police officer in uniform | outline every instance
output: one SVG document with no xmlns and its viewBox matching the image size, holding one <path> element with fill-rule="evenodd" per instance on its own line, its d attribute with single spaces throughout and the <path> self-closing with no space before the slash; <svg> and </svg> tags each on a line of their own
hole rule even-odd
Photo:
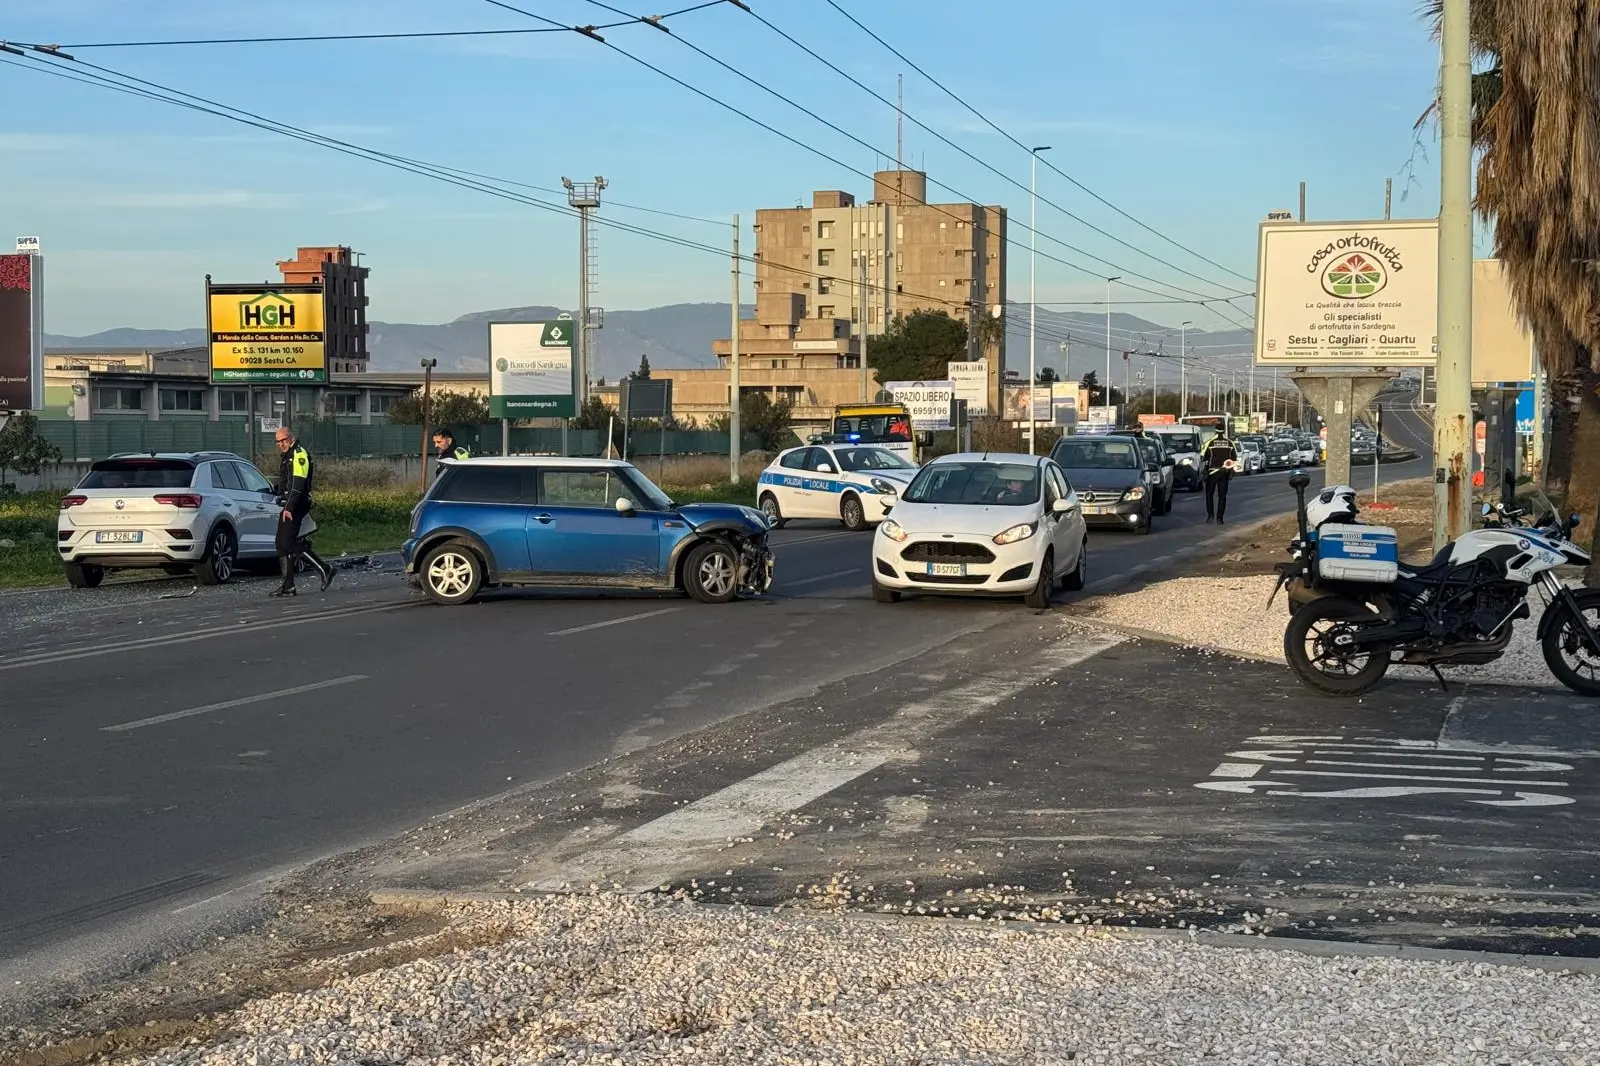
<svg viewBox="0 0 1600 1066">
<path fill-rule="evenodd" d="M 302 555 L 319 573 L 323 592 L 332 582 L 335 573 L 300 536 L 300 527 L 311 509 L 314 486 L 314 470 L 309 452 L 300 444 L 287 426 L 276 430 L 275 442 L 281 454 L 279 477 L 275 489 L 282 509 L 278 521 L 275 541 L 282 580 L 280 587 L 270 595 L 278 597 L 296 595 L 295 576 L 298 560 Z"/>
<path fill-rule="evenodd" d="M 438 459 L 456 459 L 460 460 L 470 458 L 470 450 L 463 446 L 456 445 L 451 431 L 447 428 L 440 428 L 434 432 L 433 437 Z"/>
<path fill-rule="evenodd" d="M 1237 448 L 1227 434 L 1225 429 L 1221 429 L 1202 449 L 1201 461 L 1205 474 L 1206 523 L 1216 522 L 1221 525 L 1225 519 L 1229 483 L 1238 460 Z"/>
</svg>

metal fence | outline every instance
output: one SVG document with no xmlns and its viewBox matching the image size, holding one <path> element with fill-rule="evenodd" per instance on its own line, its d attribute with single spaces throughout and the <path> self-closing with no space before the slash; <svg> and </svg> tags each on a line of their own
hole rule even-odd
<svg viewBox="0 0 1600 1066">
<path fill-rule="evenodd" d="M 172 420 L 39 421 L 39 433 L 57 447 L 66 461 L 91 460 L 122 452 L 175 452 L 218 450 L 246 454 L 251 444 L 247 424 L 242 421 L 190 421 Z M 307 422 L 293 426 L 298 437 L 315 455 L 346 459 L 419 456 L 423 445 L 420 425 L 357 425 L 329 422 Z M 671 431 L 664 433 L 646 430 L 633 433 L 627 440 L 628 455 L 726 454 L 728 434 L 711 431 Z M 563 454 L 563 431 L 558 427 L 515 427 L 510 430 L 510 449 L 513 454 Z M 500 454 L 502 437 L 500 423 L 452 427 L 458 443 L 466 446 L 475 454 Z M 604 452 L 604 430 L 569 430 L 566 435 L 565 455 L 598 456 Z M 270 434 L 255 434 L 256 451 L 270 451 Z M 758 436 L 745 434 L 742 451 L 757 450 L 761 444 Z M 624 442 L 619 428 L 613 444 L 620 449 Z"/>
</svg>

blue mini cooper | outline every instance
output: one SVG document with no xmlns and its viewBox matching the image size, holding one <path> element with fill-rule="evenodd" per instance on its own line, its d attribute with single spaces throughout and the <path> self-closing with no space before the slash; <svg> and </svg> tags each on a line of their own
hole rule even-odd
<svg viewBox="0 0 1600 1066">
<path fill-rule="evenodd" d="M 524 586 L 682 590 L 702 602 L 722 604 L 738 596 L 763 594 L 772 584 L 773 557 L 768 545 L 769 521 L 758 509 L 730 504 L 678 505 L 631 464 L 613 460 L 545 457 L 489 457 L 441 462 L 442 470 L 413 513 L 410 535 L 403 547 L 404 572 L 437 604 L 467 604 L 485 587 Z"/>
</svg>

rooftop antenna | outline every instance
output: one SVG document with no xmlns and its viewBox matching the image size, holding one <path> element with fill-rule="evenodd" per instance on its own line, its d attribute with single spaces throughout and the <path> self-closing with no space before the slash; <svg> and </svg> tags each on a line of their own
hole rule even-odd
<svg viewBox="0 0 1600 1066">
<path fill-rule="evenodd" d="M 904 170 L 903 143 L 903 126 L 904 120 L 903 97 L 903 74 L 897 74 L 897 149 L 896 162 L 898 170 Z"/>
</svg>

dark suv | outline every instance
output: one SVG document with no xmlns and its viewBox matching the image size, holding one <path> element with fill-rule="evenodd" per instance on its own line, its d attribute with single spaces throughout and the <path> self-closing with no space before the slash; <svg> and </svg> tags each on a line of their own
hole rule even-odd
<svg viewBox="0 0 1600 1066">
<path fill-rule="evenodd" d="M 484 588 L 509 585 L 680 590 L 703 602 L 724 603 L 741 594 L 761 594 L 771 586 L 773 569 L 767 517 L 756 509 L 732 504 L 694 504 L 679 506 L 631 464 L 612 460 L 541 457 L 443 460 L 441 473 L 413 513 L 411 533 L 402 550 L 405 571 L 435 602 L 451 605 L 469 602 Z"/>
</svg>

